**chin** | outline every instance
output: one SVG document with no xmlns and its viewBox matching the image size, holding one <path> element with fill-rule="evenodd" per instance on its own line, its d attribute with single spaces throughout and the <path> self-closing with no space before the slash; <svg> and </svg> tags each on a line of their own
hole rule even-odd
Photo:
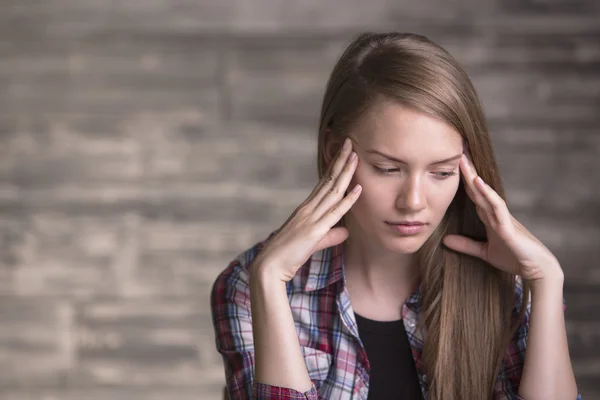
<svg viewBox="0 0 600 400">
<path fill-rule="evenodd" d="M 426 240 L 423 235 L 415 235 L 413 236 L 400 236 L 391 238 L 387 237 L 383 242 L 384 246 L 389 250 L 401 254 L 411 254 L 415 253 L 422 247 Z"/>
</svg>

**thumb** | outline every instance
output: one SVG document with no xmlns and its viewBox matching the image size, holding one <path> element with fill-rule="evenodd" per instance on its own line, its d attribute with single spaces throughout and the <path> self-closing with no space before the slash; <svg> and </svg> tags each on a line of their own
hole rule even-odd
<svg viewBox="0 0 600 400">
<path fill-rule="evenodd" d="M 323 239 L 320 240 L 315 248 L 314 252 L 320 251 L 320 250 L 337 245 L 343 242 L 347 239 L 349 235 L 349 231 L 344 227 L 337 227 L 329 230 Z"/>
<path fill-rule="evenodd" d="M 477 257 L 481 259 L 485 260 L 485 243 L 480 242 L 461 235 L 456 235 L 452 234 L 450 235 L 446 235 L 443 239 L 443 243 L 449 248 L 455 251 L 469 255 Z"/>
</svg>

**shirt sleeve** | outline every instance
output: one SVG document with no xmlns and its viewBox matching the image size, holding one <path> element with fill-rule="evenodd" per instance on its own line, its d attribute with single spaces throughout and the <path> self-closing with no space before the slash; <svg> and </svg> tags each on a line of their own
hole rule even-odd
<svg viewBox="0 0 600 400">
<path fill-rule="evenodd" d="M 217 350 L 221 355 L 224 363 L 227 391 L 230 400 L 259 399 L 301 399 L 318 400 L 318 395 L 314 383 L 309 391 L 303 393 L 290 388 L 279 387 L 256 382 L 254 378 L 254 347 L 253 343 L 248 272 L 247 267 L 257 250 L 252 249 L 239 256 L 220 274 L 213 285 L 211 293 L 211 310 Z"/>
<path fill-rule="evenodd" d="M 496 381 L 494 392 L 493 400 L 526 400 L 519 396 L 518 393 L 525 357 L 527 340 L 531 310 L 531 298 L 530 298 L 522 321 L 516 331 L 509 345 L 508 350 L 502 362 L 502 366 Z M 517 317 L 523 304 L 522 291 L 522 282 L 518 278 L 516 290 L 516 306 L 513 312 L 513 317 Z M 563 311 L 566 311 L 566 303 L 563 296 Z M 581 394 L 578 394 L 576 400 L 582 400 Z"/>
</svg>

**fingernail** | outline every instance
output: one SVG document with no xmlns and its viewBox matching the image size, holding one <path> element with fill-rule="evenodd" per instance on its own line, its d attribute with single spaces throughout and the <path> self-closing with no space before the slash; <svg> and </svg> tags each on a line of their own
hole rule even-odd
<svg viewBox="0 0 600 400">
<path fill-rule="evenodd" d="M 346 151 L 349 148 L 350 144 L 350 139 L 348 138 L 346 138 L 343 145 L 343 147 Z"/>
<path fill-rule="evenodd" d="M 467 151 L 466 153 L 465 151 L 464 156 L 467 162 L 467 165 L 471 168 L 473 168 L 473 164 L 471 159 Z"/>
</svg>

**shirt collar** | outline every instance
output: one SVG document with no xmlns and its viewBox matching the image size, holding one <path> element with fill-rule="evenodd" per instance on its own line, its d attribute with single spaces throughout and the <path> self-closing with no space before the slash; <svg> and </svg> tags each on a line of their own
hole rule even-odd
<svg viewBox="0 0 600 400">
<path fill-rule="evenodd" d="M 342 280 L 345 284 L 345 276 L 343 268 L 343 257 L 342 244 L 330 247 L 314 253 L 309 262 L 308 276 L 306 282 L 304 290 L 308 292 L 318 290 Z"/>
<path fill-rule="evenodd" d="M 421 308 L 421 299 L 422 295 L 421 290 L 421 283 L 417 288 L 406 301 L 406 305 L 414 311 L 418 313 L 420 312 Z"/>
<path fill-rule="evenodd" d="M 304 288 L 306 292 L 316 291 L 337 282 L 341 280 L 344 283 L 340 290 L 344 290 L 345 282 L 344 259 L 343 254 L 343 243 L 330 247 L 314 253 L 309 262 L 308 276 Z M 421 294 L 421 285 L 419 285 L 415 291 L 409 297 L 406 302 L 407 306 L 418 312 L 420 310 Z"/>
</svg>

